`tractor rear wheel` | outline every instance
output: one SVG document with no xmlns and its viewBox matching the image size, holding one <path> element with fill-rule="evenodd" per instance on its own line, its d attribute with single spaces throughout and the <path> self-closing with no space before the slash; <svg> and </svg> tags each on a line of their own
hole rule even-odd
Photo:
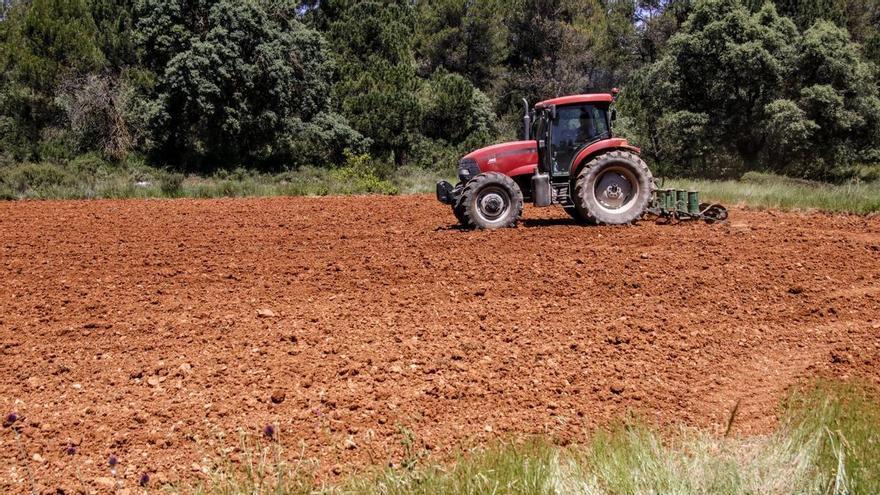
<svg viewBox="0 0 880 495">
<path fill-rule="evenodd" d="M 635 154 L 624 151 L 613 151 L 597 156 L 583 167 L 576 180 L 574 190 L 574 198 L 575 208 L 582 217 L 604 224 L 614 225 L 631 223 L 639 219 L 644 213 L 651 199 L 653 184 L 653 177 L 645 162 Z"/>
<path fill-rule="evenodd" d="M 578 224 L 588 225 L 595 224 L 595 220 L 591 218 L 585 217 L 582 216 L 576 207 L 572 206 L 564 207 L 565 212 Z"/>
<path fill-rule="evenodd" d="M 521 215 L 523 207 L 523 197 L 519 186 L 508 176 L 495 172 L 481 173 L 474 177 L 466 184 L 458 201 L 454 208 L 457 217 L 461 213 L 461 222 L 464 227 L 483 229 L 494 229 L 506 227 L 515 227 Z"/>
</svg>

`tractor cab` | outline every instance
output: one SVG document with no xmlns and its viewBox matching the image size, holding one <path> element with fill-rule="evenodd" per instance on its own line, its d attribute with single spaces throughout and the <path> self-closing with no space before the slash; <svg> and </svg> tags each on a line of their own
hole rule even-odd
<svg viewBox="0 0 880 495">
<path fill-rule="evenodd" d="M 539 167 L 547 172 L 552 182 L 568 182 L 578 152 L 593 143 L 612 137 L 611 126 L 613 114 L 610 110 L 614 95 L 600 94 L 570 96 L 543 101 L 535 105 L 532 111 L 526 110 L 525 125 L 526 140 L 532 136 L 537 142 Z"/>
<path fill-rule="evenodd" d="M 537 103 L 531 112 L 527 109 L 524 118 L 524 131 L 528 138 L 533 135 L 537 143 L 538 158 L 535 173 L 532 177 L 531 198 L 537 207 L 560 203 L 574 218 L 578 219 L 573 180 L 582 170 L 582 166 L 588 163 L 586 159 L 614 149 L 638 151 L 621 139 L 614 140 L 612 134 L 612 122 L 615 118 L 615 111 L 610 109 L 617 95 L 616 90 L 609 94 L 594 94 L 569 96 L 547 100 Z M 639 189 L 639 174 L 624 169 L 610 168 L 597 179 L 600 189 L 593 192 L 600 205 L 611 209 L 623 207 Z"/>
</svg>

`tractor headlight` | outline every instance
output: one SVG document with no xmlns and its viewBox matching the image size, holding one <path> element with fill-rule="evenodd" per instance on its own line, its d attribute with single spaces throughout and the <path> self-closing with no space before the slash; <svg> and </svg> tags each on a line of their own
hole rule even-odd
<svg viewBox="0 0 880 495">
<path fill-rule="evenodd" d="M 463 159 L 459 162 L 458 169 L 458 177 L 462 182 L 466 182 L 472 178 L 480 173 L 479 167 L 475 159 Z"/>
</svg>

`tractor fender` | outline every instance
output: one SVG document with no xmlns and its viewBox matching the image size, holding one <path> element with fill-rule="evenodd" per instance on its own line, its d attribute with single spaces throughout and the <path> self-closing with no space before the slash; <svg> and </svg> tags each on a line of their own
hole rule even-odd
<svg viewBox="0 0 880 495">
<path fill-rule="evenodd" d="M 622 138 L 611 138 L 595 142 L 580 151 L 572 162 L 574 164 L 571 169 L 570 176 L 573 180 L 579 174 L 582 167 L 587 163 L 596 155 L 605 152 L 615 150 L 625 150 L 640 154 L 640 149 L 629 144 L 627 140 Z"/>
</svg>

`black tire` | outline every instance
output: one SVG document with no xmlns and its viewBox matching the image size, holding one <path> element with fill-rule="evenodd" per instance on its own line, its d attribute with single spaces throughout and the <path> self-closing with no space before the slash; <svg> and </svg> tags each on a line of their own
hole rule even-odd
<svg viewBox="0 0 880 495">
<path fill-rule="evenodd" d="M 460 220 L 462 225 L 469 228 L 488 229 L 493 229 L 516 226 L 523 210 L 523 197 L 519 186 L 509 177 L 496 172 L 490 172 L 476 175 L 466 184 L 458 201 L 453 210 L 458 217 L 459 211 L 462 216 Z"/>
<path fill-rule="evenodd" d="M 642 217 L 650 202 L 654 185 L 652 174 L 643 160 L 635 154 L 624 151 L 613 151 L 597 156 L 582 168 L 575 183 L 573 200 L 578 214 L 587 219 L 604 224 L 615 225 L 631 223 Z"/>
<path fill-rule="evenodd" d="M 719 204 L 701 203 L 699 206 L 700 211 L 704 213 L 704 221 L 708 224 L 712 224 L 716 222 L 725 222 L 728 218 L 728 210 Z"/>
<path fill-rule="evenodd" d="M 565 211 L 576 223 L 586 225 L 595 225 L 595 220 L 587 217 L 583 217 L 575 206 L 569 206 L 564 208 Z"/>
<path fill-rule="evenodd" d="M 467 226 L 467 218 L 465 217 L 461 202 L 457 201 L 452 207 L 453 213 L 461 226 Z"/>
</svg>

